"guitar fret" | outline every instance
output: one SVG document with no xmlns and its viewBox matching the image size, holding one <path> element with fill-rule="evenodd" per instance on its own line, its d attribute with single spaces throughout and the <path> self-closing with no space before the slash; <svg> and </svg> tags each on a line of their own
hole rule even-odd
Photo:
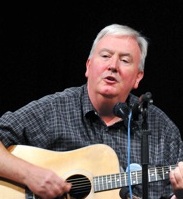
<svg viewBox="0 0 183 199">
<path fill-rule="evenodd" d="M 104 184 L 106 184 L 106 189 L 108 189 L 107 185 L 106 181 L 107 183 L 107 177 L 105 175 L 103 179 L 102 177 L 102 189 L 100 190 L 106 190 L 104 188 Z"/>
<path fill-rule="evenodd" d="M 105 179 L 106 188 L 109 189 L 108 184 L 108 176 L 106 174 Z"/>
<path fill-rule="evenodd" d="M 163 179 L 165 179 L 165 172 L 164 167 L 162 167 Z"/>
<path fill-rule="evenodd" d="M 115 188 L 116 188 L 116 180 L 115 175 L 111 175 L 112 188 L 112 189 Z"/>
<path fill-rule="evenodd" d="M 109 175 L 107 179 L 108 187 L 108 189 L 111 189 L 112 187 L 111 175 Z"/>
<path fill-rule="evenodd" d="M 109 189 L 109 183 L 108 185 L 109 180 L 108 179 L 108 174 L 106 177 L 106 181 L 107 189 Z"/>
<path fill-rule="evenodd" d="M 102 176 L 94 177 L 94 192 L 97 192 L 107 190 L 124 187 L 129 185 L 128 172 L 123 172 L 118 174 L 106 175 Z M 175 165 L 171 165 L 173 166 L 154 167 L 148 169 L 148 174 L 149 182 L 152 182 L 160 180 L 164 180 L 169 178 L 169 172 L 173 169 L 175 169 Z M 134 171 L 130 172 L 130 181 L 131 185 L 141 184 L 142 182 L 142 170 L 138 170 L 140 171 Z"/>
<path fill-rule="evenodd" d="M 162 168 L 158 167 L 157 170 L 157 180 L 163 180 L 169 177 L 169 168 L 168 171 L 164 169 L 166 168 L 164 167 L 160 167 Z M 167 168 L 168 168 L 168 167 L 167 166 Z"/>
<path fill-rule="evenodd" d="M 164 179 L 167 179 L 169 177 L 169 173 L 171 169 L 171 165 L 170 167 L 164 167 Z"/>
<path fill-rule="evenodd" d="M 124 172 L 120 174 L 119 177 L 120 186 L 122 187 L 127 185 L 126 178 L 126 172 L 125 174 Z"/>
<path fill-rule="evenodd" d="M 119 182 L 121 186 L 122 184 L 122 176 L 121 178 L 122 172 L 119 176 Z"/>
<path fill-rule="evenodd" d="M 104 179 L 105 176 L 103 177 L 98 178 L 102 180 L 102 182 L 100 184 L 101 187 L 100 190 L 103 190 L 103 186 L 105 182 Z"/>
<path fill-rule="evenodd" d="M 120 174 L 115 175 L 116 177 L 116 188 L 120 187 L 122 183 L 121 182 Z"/>
<path fill-rule="evenodd" d="M 117 175 L 114 175 L 114 177 L 115 187 L 117 187 L 117 181 L 118 183 L 117 179 Z"/>
<path fill-rule="evenodd" d="M 130 175 L 131 185 L 136 184 L 138 184 L 137 176 L 137 172 L 134 172 L 134 171 L 130 173 Z"/>
<path fill-rule="evenodd" d="M 156 168 L 152 168 L 148 170 L 149 172 L 148 171 L 149 175 L 149 182 L 151 182 L 156 181 L 156 177 L 157 175 L 155 169 Z"/>
<path fill-rule="evenodd" d="M 124 181 L 125 185 L 126 187 L 128 183 L 127 182 L 127 173 L 124 173 L 124 174 L 125 183 Z"/>
</svg>

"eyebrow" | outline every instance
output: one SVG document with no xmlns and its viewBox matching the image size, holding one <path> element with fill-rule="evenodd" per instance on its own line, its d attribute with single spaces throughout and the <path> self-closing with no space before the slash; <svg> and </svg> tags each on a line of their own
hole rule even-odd
<svg viewBox="0 0 183 199">
<path fill-rule="evenodd" d="M 99 51 L 101 52 L 106 51 L 110 53 L 114 53 L 114 51 L 106 48 L 104 48 Z M 121 57 L 122 56 L 127 56 L 131 57 L 133 56 L 129 53 L 119 53 Z"/>
<path fill-rule="evenodd" d="M 133 56 L 129 53 L 119 53 L 123 56 L 128 56 L 132 57 Z"/>
</svg>

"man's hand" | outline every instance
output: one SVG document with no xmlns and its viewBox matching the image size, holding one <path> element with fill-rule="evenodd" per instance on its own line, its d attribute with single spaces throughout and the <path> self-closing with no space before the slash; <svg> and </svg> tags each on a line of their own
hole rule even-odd
<svg viewBox="0 0 183 199">
<path fill-rule="evenodd" d="M 33 167 L 33 168 L 29 173 L 24 181 L 24 182 L 33 193 L 38 196 L 42 199 L 52 199 L 65 194 L 66 193 L 68 193 L 71 188 L 71 184 L 67 182 L 58 176 L 53 172 L 49 170 L 37 167 Z"/>
<path fill-rule="evenodd" d="M 179 162 L 176 168 L 170 172 L 169 177 L 170 175 L 170 180 L 174 194 L 176 195 L 172 197 L 174 198 L 172 199 L 182 199 L 183 197 L 183 162 Z"/>
<path fill-rule="evenodd" d="M 42 199 L 51 199 L 64 195 L 64 194 L 69 192 L 71 188 L 71 184 L 67 182 L 55 173 L 52 171 L 35 165 L 25 161 L 24 160 L 13 155 L 8 151 L 7 150 L 1 142 L 0 143 L 0 152 L 1 156 L 0 161 L 0 176 L 14 181 L 24 185 L 28 187 L 34 194 L 38 196 Z"/>
</svg>

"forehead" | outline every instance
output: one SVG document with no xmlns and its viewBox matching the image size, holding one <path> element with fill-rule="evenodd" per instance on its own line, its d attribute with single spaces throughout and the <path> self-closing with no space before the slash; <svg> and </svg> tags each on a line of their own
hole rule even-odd
<svg viewBox="0 0 183 199">
<path fill-rule="evenodd" d="M 105 48 L 112 51 L 118 51 L 124 53 L 122 52 L 129 53 L 135 53 L 139 54 L 141 53 L 140 48 L 135 38 L 134 37 L 126 36 L 111 35 L 107 35 L 100 39 L 100 40 L 96 46 L 96 48 L 100 49 Z"/>
</svg>

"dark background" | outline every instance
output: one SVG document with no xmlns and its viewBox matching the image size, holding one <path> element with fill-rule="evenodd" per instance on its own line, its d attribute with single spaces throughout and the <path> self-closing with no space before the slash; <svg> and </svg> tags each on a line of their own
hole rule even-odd
<svg viewBox="0 0 183 199">
<path fill-rule="evenodd" d="M 133 93 L 140 95 L 148 91 L 152 93 L 154 103 L 168 114 L 171 119 L 177 124 L 183 136 L 183 124 L 182 120 L 183 114 L 183 90 L 182 86 L 183 82 L 182 78 L 183 58 L 183 6 L 181 2 L 177 0 L 171 1 L 148 1 L 139 1 L 105 0 L 92 1 L 88 0 L 78 1 L 53 1 L 26 1 L 26 3 L 14 2 L 7 2 L 0 5 L 0 115 L 9 110 L 13 111 L 33 100 L 37 99 L 45 95 L 59 91 L 71 86 L 78 86 L 86 82 L 85 75 L 85 64 L 93 41 L 97 33 L 105 26 L 114 23 L 118 23 L 130 26 L 141 32 L 148 38 L 150 43 L 145 70 L 145 76 L 138 89 Z"/>
</svg>

